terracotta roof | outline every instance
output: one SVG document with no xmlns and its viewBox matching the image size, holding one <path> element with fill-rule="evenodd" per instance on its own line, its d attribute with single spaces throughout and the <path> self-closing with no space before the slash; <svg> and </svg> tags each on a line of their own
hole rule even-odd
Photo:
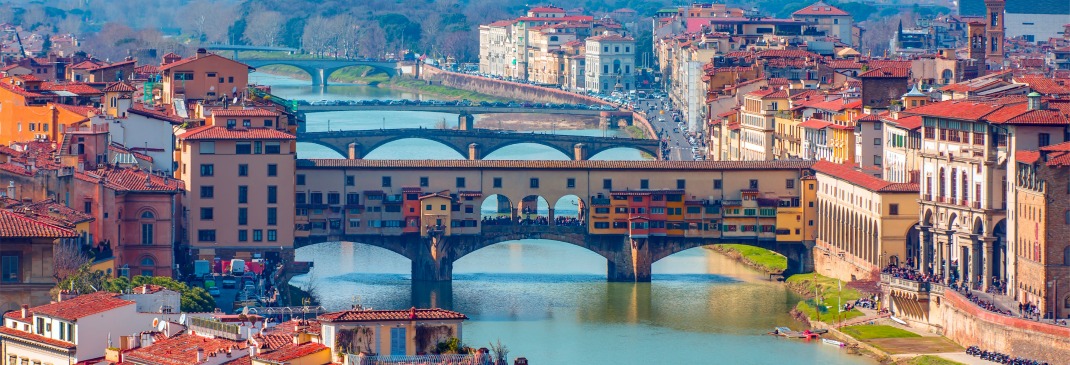
<svg viewBox="0 0 1070 365">
<path fill-rule="evenodd" d="M 534 7 L 529 10 L 529 12 L 552 13 L 565 13 L 565 11 L 561 8 L 555 7 L 541 6 L 539 7 Z"/>
<path fill-rule="evenodd" d="M 151 174 L 148 171 L 140 170 L 136 168 L 110 168 L 93 171 L 75 172 L 75 178 L 85 181 L 95 183 L 99 183 L 103 180 L 106 187 L 119 191 L 140 192 L 178 192 L 183 190 L 184 184 L 182 180 Z"/>
<path fill-rule="evenodd" d="M 198 348 L 204 351 L 205 357 L 224 356 L 229 352 L 235 357 L 248 356 L 248 351 L 243 351 L 249 347 L 246 341 L 235 341 L 219 337 L 215 338 L 203 337 L 189 332 L 155 342 L 151 345 L 126 352 L 124 356 L 126 360 L 144 364 L 161 365 L 185 365 L 196 364 Z"/>
<path fill-rule="evenodd" d="M 73 321 L 92 315 L 108 311 L 125 306 L 135 304 L 135 302 L 127 300 L 121 299 L 118 294 L 107 292 L 95 292 L 95 293 L 80 295 L 73 298 L 53 303 L 32 308 L 35 315 L 40 315 Z"/>
<path fill-rule="evenodd" d="M 973 121 L 978 121 L 987 115 L 999 109 L 1001 107 L 990 103 L 962 100 L 951 100 L 932 103 L 917 107 L 908 109 L 909 113 L 926 116 L 950 119 Z"/>
<path fill-rule="evenodd" d="M 38 238 L 68 238 L 77 237 L 76 233 L 68 229 L 45 223 L 39 220 L 17 213 L 7 210 L 0 210 L 0 237 L 15 238 L 35 237 Z"/>
<path fill-rule="evenodd" d="M 208 125 L 190 129 L 178 136 L 180 139 L 189 140 L 244 140 L 248 139 L 271 140 L 293 140 L 297 138 L 294 135 L 278 130 L 270 128 L 228 128 L 220 126 Z"/>
<path fill-rule="evenodd" d="M 1021 150 L 1015 152 L 1015 157 L 1017 162 L 1029 164 L 1035 164 L 1040 158 L 1040 153 L 1037 151 L 1031 151 Z"/>
<path fill-rule="evenodd" d="M 212 58 L 217 58 L 217 60 L 211 62 L 217 62 L 223 60 L 241 64 L 245 66 L 250 69 L 253 68 L 249 66 L 237 61 L 221 56 L 211 53 L 205 55 L 198 58 L 196 56 L 180 60 L 160 66 L 158 71 L 165 71 L 175 67 L 187 64 L 195 61 Z"/>
<path fill-rule="evenodd" d="M 800 127 L 811 129 L 819 130 L 827 127 L 834 124 L 820 119 L 812 118 L 799 124 Z"/>
<path fill-rule="evenodd" d="M 414 308 L 407 310 L 350 310 L 323 314 L 317 318 L 322 322 L 363 322 L 386 321 L 431 320 L 465 320 L 469 318 L 461 313 L 437 308 L 429 309 L 419 309 Z"/>
<path fill-rule="evenodd" d="M 1069 124 L 1066 116 L 1056 110 L 1045 109 L 1043 110 L 1029 110 L 1027 103 L 1018 103 L 1016 104 L 1006 105 L 989 114 L 983 118 L 994 124 L 1035 125 L 1065 125 Z"/>
<path fill-rule="evenodd" d="M 89 117 L 100 114 L 99 109 L 95 107 L 89 106 L 78 106 L 66 104 L 52 104 L 59 108 L 66 110 L 78 115 L 85 117 Z"/>
<path fill-rule="evenodd" d="M 80 82 L 43 82 L 41 85 L 41 90 L 58 91 L 66 91 L 74 94 L 83 95 L 101 95 L 102 91 L 89 84 Z"/>
<path fill-rule="evenodd" d="M 1046 146 L 1039 149 L 1040 151 L 1051 152 L 1070 152 L 1070 142 L 1064 142 L 1058 144 Z"/>
<path fill-rule="evenodd" d="M 211 110 L 213 117 L 278 117 L 280 113 L 264 108 L 248 108 L 238 109 L 232 108 L 226 109 L 220 108 Z"/>
<path fill-rule="evenodd" d="M 24 323 L 31 323 L 33 318 L 32 309 L 28 311 L 26 319 L 22 317 L 21 310 L 15 310 L 8 312 L 4 314 L 4 318 L 10 319 Z"/>
<path fill-rule="evenodd" d="M 1033 90 L 1042 94 L 1053 95 L 1059 95 L 1070 94 L 1070 80 L 1060 79 L 1054 79 L 1038 75 L 1024 75 L 1013 78 L 1014 82 L 1027 84 Z"/>
<path fill-rule="evenodd" d="M 910 68 L 890 67 L 883 67 L 881 68 L 876 68 L 858 75 L 861 78 L 908 78 L 910 75 Z"/>
<path fill-rule="evenodd" d="M 47 218 L 60 225 L 67 228 L 73 228 L 76 224 L 94 220 L 92 216 L 58 203 L 50 199 L 29 204 L 22 206 L 27 210 L 31 211 L 39 217 Z"/>
<path fill-rule="evenodd" d="M 18 86 L 5 82 L 0 82 L 0 87 L 8 90 L 18 95 L 25 97 L 35 97 L 33 98 L 42 97 L 46 97 L 46 95 L 34 92 L 28 91 Z"/>
<path fill-rule="evenodd" d="M 808 16 L 849 16 L 850 14 L 836 7 L 827 4 L 822 1 L 818 2 L 792 13 L 793 16 L 797 15 Z"/>
<path fill-rule="evenodd" d="M 1057 155 L 1049 156 L 1048 158 L 1047 165 L 1053 167 L 1063 167 L 1070 166 L 1070 153 L 1065 152 L 1061 152 Z"/>
<path fill-rule="evenodd" d="M 300 168 L 363 168 L 432 169 L 436 168 L 451 169 L 466 168 L 489 169 L 579 169 L 602 170 L 606 169 L 671 170 L 751 170 L 774 169 L 792 169 L 809 168 L 813 161 L 776 160 L 772 161 L 604 161 L 589 160 L 581 161 L 531 160 L 394 160 L 360 159 L 299 159 L 296 164 Z"/>
<path fill-rule="evenodd" d="M 133 103 L 127 111 L 130 113 L 144 116 L 164 121 L 170 122 L 173 124 L 180 124 L 184 122 L 183 118 L 180 117 L 172 112 L 170 106 L 164 107 L 162 109 L 148 108 L 142 103 Z"/>
<path fill-rule="evenodd" d="M 91 60 L 87 60 L 68 67 L 75 69 L 90 69 L 98 67 L 103 63 L 96 62 Z"/>
<path fill-rule="evenodd" d="M 880 192 L 915 193 L 919 191 L 918 184 L 914 183 L 895 183 L 881 179 L 857 170 L 851 165 L 833 163 L 825 160 L 817 161 L 813 166 L 813 170 L 836 178 L 871 191 Z"/>
<path fill-rule="evenodd" d="M 15 329 L 4 326 L 0 326 L 0 338 L 10 339 L 11 338 L 27 342 L 37 343 L 66 350 L 76 349 L 76 345 L 73 343 L 54 339 L 36 334 Z"/>
<path fill-rule="evenodd" d="M 496 27 L 504 27 L 512 25 L 516 21 L 512 20 L 500 20 L 487 24 L 487 26 Z"/>
<path fill-rule="evenodd" d="M 901 128 L 909 130 L 915 130 L 921 127 L 923 123 L 923 118 L 920 116 L 908 116 L 897 119 L 892 122 Z"/>
<path fill-rule="evenodd" d="M 324 351 L 330 351 L 330 349 L 323 344 L 312 342 L 308 342 L 298 345 L 293 344 L 291 339 L 290 343 L 272 351 L 265 353 L 261 353 L 255 356 L 255 360 L 262 360 L 272 362 L 284 362 L 297 359 Z"/>
<path fill-rule="evenodd" d="M 122 67 L 127 65 L 136 64 L 136 60 L 125 60 L 127 61 L 122 61 L 114 63 L 108 64 L 102 64 L 98 66 L 91 69 L 92 71 L 108 69 L 109 68 Z"/>
<path fill-rule="evenodd" d="M 124 82 L 116 82 L 110 84 L 102 90 L 105 92 L 132 92 L 136 91 L 136 88 Z"/>
<path fill-rule="evenodd" d="M 863 64 L 855 60 L 845 59 L 840 60 L 829 60 L 825 62 L 828 67 L 835 69 L 861 69 Z"/>
</svg>

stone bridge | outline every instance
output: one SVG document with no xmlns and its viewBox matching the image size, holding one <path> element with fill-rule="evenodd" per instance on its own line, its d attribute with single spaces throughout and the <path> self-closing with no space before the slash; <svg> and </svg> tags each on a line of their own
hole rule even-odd
<svg viewBox="0 0 1070 365">
<path fill-rule="evenodd" d="M 238 60 L 252 67 L 257 68 L 270 65 L 284 65 L 296 67 L 306 72 L 311 76 L 313 86 L 326 86 L 329 78 L 334 72 L 343 68 L 355 66 L 369 66 L 381 71 L 392 77 L 398 74 L 398 62 L 382 61 L 369 61 L 337 59 L 305 59 L 280 58 L 276 59 L 240 59 Z"/>
<path fill-rule="evenodd" d="M 444 144 L 471 160 L 479 160 L 499 149 L 511 145 L 525 143 L 534 143 L 550 147 L 576 160 L 585 160 L 605 150 L 622 147 L 636 149 L 661 159 L 661 144 L 660 140 L 627 138 L 582 136 L 540 133 L 526 133 L 485 129 L 394 129 L 310 132 L 298 132 L 298 141 L 312 143 L 327 147 L 350 159 L 359 159 L 382 145 L 398 140 L 412 138 L 431 140 Z"/>
<path fill-rule="evenodd" d="M 515 225 L 493 226 L 483 226 L 479 235 L 459 235 L 445 236 L 440 233 L 431 233 L 425 237 L 415 233 L 395 235 L 368 235 L 312 236 L 296 239 L 295 248 L 328 241 L 346 241 L 366 244 L 390 250 L 411 260 L 412 281 L 452 281 L 453 263 L 472 252 L 502 242 L 526 239 L 546 239 L 575 245 L 599 254 L 607 260 L 607 280 L 614 282 L 650 282 L 652 263 L 681 251 L 713 244 L 728 243 L 746 244 L 771 250 L 788 258 L 788 274 L 813 271 L 812 244 L 801 242 L 778 242 L 774 239 L 740 238 L 716 238 L 656 237 L 633 238 L 626 235 L 599 235 L 587 233 L 585 226 L 521 226 Z"/>
<path fill-rule="evenodd" d="M 596 110 L 576 108 L 559 108 L 503 107 L 472 105 L 468 106 L 454 105 L 437 105 L 422 104 L 418 105 L 336 105 L 332 106 L 314 105 L 306 105 L 300 106 L 300 110 L 305 113 L 348 111 L 411 111 L 434 112 L 453 113 L 461 115 L 466 114 L 488 114 L 499 113 L 508 114 L 529 113 L 548 114 L 594 116 L 626 120 L 630 122 L 633 113 L 610 110 Z"/>
</svg>

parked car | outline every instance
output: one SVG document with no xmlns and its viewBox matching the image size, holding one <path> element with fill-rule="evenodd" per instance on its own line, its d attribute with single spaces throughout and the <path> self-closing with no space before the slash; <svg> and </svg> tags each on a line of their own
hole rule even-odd
<svg viewBox="0 0 1070 365">
<path fill-rule="evenodd" d="M 216 297 L 217 297 L 221 295 L 221 290 L 217 287 L 212 287 L 207 290 L 207 291 L 211 296 Z"/>
<path fill-rule="evenodd" d="M 227 277 L 229 278 L 224 278 L 221 282 L 223 288 L 235 288 L 237 284 L 236 280 L 233 278 Z"/>
</svg>

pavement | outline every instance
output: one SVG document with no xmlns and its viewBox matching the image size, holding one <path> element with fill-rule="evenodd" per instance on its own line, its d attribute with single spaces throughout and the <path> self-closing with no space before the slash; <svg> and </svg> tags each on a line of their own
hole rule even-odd
<svg viewBox="0 0 1070 365">
<path fill-rule="evenodd" d="M 683 124 L 676 123 L 673 116 L 673 109 L 667 98 L 652 98 L 648 99 L 643 99 L 636 102 L 636 111 L 644 115 L 658 134 L 660 138 L 667 141 L 667 146 L 669 150 L 668 160 L 685 161 L 690 161 L 695 159 L 692 153 L 692 146 L 683 128 Z"/>
</svg>

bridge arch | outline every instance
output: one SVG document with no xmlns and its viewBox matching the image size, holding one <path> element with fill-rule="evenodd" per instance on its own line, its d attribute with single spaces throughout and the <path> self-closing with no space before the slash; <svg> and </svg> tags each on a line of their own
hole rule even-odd
<svg viewBox="0 0 1070 365">
<path fill-rule="evenodd" d="M 603 152 L 607 152 L 612 150 L 625 149 L 635 150 L 641 152 L 646 153 L 656 158 L 660 155 L 657 150 L 652 149 L 641 146 L 634 145 L 620 146 L 610 146 L 608 145 L 602 148 L 590 150 L 588 155 L 588 159 L 594 160 L 597 155 Z"/>
<path fill-rule="evenodd" d="M 482 152 L 482 157 L 489 156 L 494 152 L 502 149 L 508 147 L 526 144 L 533 144 L 548 147 L 563 154 L 566 159 L 573 159 L 574 155 L 573 146 L 566 147 L 563 145 L 557 145 L 552 142 L 545 141 L 535 138 L 529 140 L 517 141 L 505 141 L 489 146 L 485 146 Z"/>
<path fill-rule="evenodd" d="M 295 69 L 299 70 L 305 73 L 309 76 L 311 80 L 315 81 L 319 75 L 319 70 L 315 68 L 302 67 L 298 65 L 285 62 L 286 61 L 277 61 L 277 62 L 258 64 L 253 68 L 261 68 L 267 66 L 284 66 Z"/>
<path fill-rule="evenodd" d="M 360 155 L 365 156 L 371 152 L 389 143 L 409 139 L 415 139 L 426 140 L 436 142 L 458 153 L 463 158 L 468 156 L 467 146 L 463 146 L 455 145 L 448 140 L 437 138 L 433 136 L 416 136 L 398 135 L 378 141 L 370 146 L 360 146 L 362 150 Z M 344 156 L 348 156 L 348 151 L 342 155 Z"/>
</svg>

